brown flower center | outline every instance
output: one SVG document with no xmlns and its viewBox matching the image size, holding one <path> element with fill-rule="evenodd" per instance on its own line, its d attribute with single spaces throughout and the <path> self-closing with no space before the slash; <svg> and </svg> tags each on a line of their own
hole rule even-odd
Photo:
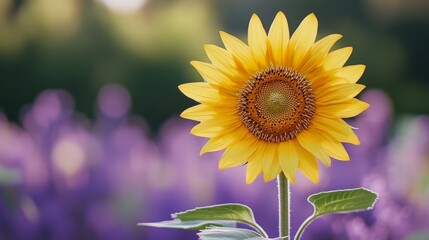
<svg viewBox="0 0 429 240">
<path fill-rule="evenodd" d="M 263 141 L 276 143 L 286 141 L 294 138 L 302 131 L 306 129 L 310 126 L 311 120 L 315 112 L 315 103 L 313 91 L 311 86 L 304 76 L 297 72 L 282 66 L 277 67 L 271 67 L 257 73 L 247 81 L 240 93 L 238 107 L 241 120 L 251 133 Z"/>
</svg>

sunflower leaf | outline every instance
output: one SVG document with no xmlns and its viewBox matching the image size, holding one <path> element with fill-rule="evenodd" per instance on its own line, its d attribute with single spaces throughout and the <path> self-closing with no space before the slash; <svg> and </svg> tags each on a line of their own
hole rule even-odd
<svg viewBox="0 0 429 240">
<path fill-rule="evenodd" d="M 167 221 L 148 223 L 139 223 L 138 226 L 160 227 L 165 228 L 187 229 L 194 230 L 201 230 L 210 227 L 224 227 L 235 228 L 237 222 L 240 222 L 249 225 L 259 232 L 260 236 L 268 237 L 263 229 L 256 222 L 252 210 L 247 206 L 240 204 L 222 204 L 220 205 L 216 205 L 201 207 L 177 213 L 171 215 L 174 220 Z"/>
<path fill-rule="evenodd" d="M 273 238 L 267 238 L 262 236 L 258 233 L 254 231 L 247 229 L 238 228 L 220 227 L 212 227 L 202 230 L 197 234 L 200 240 L 288 240 L 288 237 L 282 237 L 271 239 Z"/>
<path fill-rule="evenodd" d="M 267 238 L 264 238 L 256 232 L 251 230 L 245 229 L 236 228 L 220 227 L 213 227 L 203 230 L 202 230 L 198 233 L 197 234 L 200 240 L 206 240 L 258 240 L 264 240 Z"/>
<path fill-rule="evenodd" d="M 216 226 L 219 227 L 230 227 L 232 228 L 236 226 L 236 222 L 232 221 L 180 221 L 179 219 L 175 219 L 173 220 L 157 222 L 143 223 L 138 223 L 138 226 L 146 226 L 150 227 L 169 228 L 179 229 L 190 230 L 198 230 L 205 229 L 208 227 Z"/>
<path fill-rule="evenodd" d="M 221 205 L 216 205 L 201 207 L 178 213 L 172 214 L 172 219 L 178 219 L 182 221 L 200 221 L 205 220 L 228 221 L 234 221 L 243 223 L 251 226 L 257 230 L 263 235 L 266 236 L 266 234 L 260 226 L 256 222 L 252 210 L 247 206 L 240 204 L 219 204 Z"/>
<path fill-rule="evenodd" d="M 317 218 L 323 215 L 333 213 L 342 213 L 340 214 L 369 210 L 373 208 L 378 198 L 378 194 L 370 190 L 363 188 L 357 188 L 355 189 L 340 190 L 332 191 L 322 192 L 309 196 L 308 201 L 313 205 L 314 209 L 314 213 L 309 217 L 305 220 L 299 228 L 297 233 L 294 239 L 300 239 L 303 233 L 310 223 L 314 221 Z"/>
<path fill-rule="evenodd" d="M 218 205 L 215 205 L 203 207 L 200 207 L 182 212 L 172 214 L 173 219 L 180 219 L 181 221 L 204 220 L 227 220 L 238 221 L 246 223 L 255 221 L 254 216 L 252 210 L 248 207 L 244 205 L 238 204 L 222 204 Z"/>
<path fill-rule="evenodd" d="M 314 217 L 316 217 L 327 214 L 332 213 L 347 213 L 368 210 L 372 209 L 378 198 L 378 194 L 374 192 L 364 188 L 355 188 L 357 189 L 342 190 L 323 192 L 311 195 L 308 200 L 313 206 L 315 210 L 314 213 Z"/>
</svg>

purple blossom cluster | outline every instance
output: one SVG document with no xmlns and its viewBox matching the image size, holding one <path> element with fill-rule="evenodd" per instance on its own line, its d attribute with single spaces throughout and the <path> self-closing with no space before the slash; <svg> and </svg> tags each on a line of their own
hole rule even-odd
<svg viewBox="0 0 429 240">
<path fill-rule="evenodd" d="M 188 134 L 195 123 L 177 118 L 167 121 L 156 134 L 151 134 L 149 127 L 141 117 L 130 114 L 131 98 L 125 89 L 117 85 L 108 85 L 101 90 L 97 99 L 95 119 L 91 120 L 75 111 L 73 98 L 66 92 L 59 90 L 48 90 L 40 94 L 32 105 L 22 109 L 21 127 L 7 120 L 5 116 L 0 115 L 0 239 L 197 239 L 195 232 L 176 230 L 136 227 L 138 222 L 169 220 L 171 213 L 206 205 L 233 202 L 246 204 L 254 210 L 256 219 L 273 238 L 277 235 L 277 191 L 275 182 L 264 183 L 261 178 L 250 185 L 245 184 L 245 168 L 237 168 L 219 171 L 217 166 L 220 153 L 210 153 L 199 157 L 199 152 L 206 140 Z M 423 234 L 429 230 L 429 210 L 427 204 L 429 197 L 429 117 L 422 116 L 404 118 L 396 124 L 392 134 L 392 107 L 387 96 L 376 90 L 369 90 L 362 97 L 372 105 L 365 113 L 349 122 L 356 128 L 362 144 L 358 146 L 347 146 L 351 158 L 351 162 L 335 162 L 331 168 L 320 166 L 321 176 L 319 185 L 315 185 L 301 175 L 292 187 L 292 232 L 296 231 L 302 221 L 312 213 L 312 206 L 305 201 L 308 195 L 320 191 L 364 186 L 378 192 L 381 196 L 373 211 L 346 215 L 331 215 L 316 220 L 304 234 L 304 239 L 410 239 L 415 233 Z"/>
</svg>

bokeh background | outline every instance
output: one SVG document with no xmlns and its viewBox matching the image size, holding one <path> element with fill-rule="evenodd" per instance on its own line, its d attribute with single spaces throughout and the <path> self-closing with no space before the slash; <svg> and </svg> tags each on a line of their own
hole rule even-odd
<svg viewBox="0 0 429 240">
<path fill-rule="evenodd" d="M 362 142 L 361 146 L 347 146 L 352 160 L 347 163 L 337 162 L 329 169 L 321 168 L 321 182 L 316 186 L 301 175 L 292 188 L 292 233 L 312 211 L 305 197 L 318 191 L 365 186 L 380 193 L 380 198 L 373 211 L 346 215 L 331 215 L 315 221 L 304 234 L 304 239 L 405 239 L 420 240 L 429 239 L 429 107 L 427 100 L 429 89 L 429 1 L 425 0 L 211 0 L 0 0 L 0 239 L 197 239 L 195 232 L 137 227 L 136 223 L 169 219 L 171 213 L 209 204 L 235 202 L 247 204 L 254 209 L 257 220 L 273 238 L 277 235 L 276 182 L 264 183 L 261 178 L 251 185 L 244 184 L 244 168 L 217 171 L 218 152 L 199 157 L 199 150 L 206 140 L 189 135 L 189 130 L 196 123 L 178 118 L 180 112 L 194 103 L 178 92 L 177 84 L 202 80 L 189 64 L 190 59 L 207 60 L 202 45 L 206 43 L 220 44 L 219 29 L 246 39 L 247 24 L 252 13 L 258 13 L 267 28 L 278 11 L 284 11 L 293 30 L 308 13 L 315 12 L 319 20 L 319 38 L 331 33 L 341 33 L 344 37 L 335 47 L 354 46 L 354 52 L 348 64 L 364 63 L 368 67 L 361 81 L 367 88 L 360 97 L 371 104 L 371 108 L 359 117 L 350 120 Z"/>
</svg>

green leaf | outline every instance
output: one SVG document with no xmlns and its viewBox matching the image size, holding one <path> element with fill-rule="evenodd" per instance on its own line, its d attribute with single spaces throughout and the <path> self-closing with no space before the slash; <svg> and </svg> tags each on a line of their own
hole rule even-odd
<svg viewBox="0 0 429 240">
<path fill-rule="evenodd" d="M 410 240 L 429 240 L 429 234 L 425 232 L 418 232 L 409 237 Z"/>
<path fill-rule="evenodd" d="M 295 240 L 300 240 L 303 233 L 310 223 L 320 216 L 331 213 L 348 213 L 361 211 L 368 210 L 372 209 L 376 202 L 378 198 L 378 194 L 374 192 L 364 188 L 355 188 L 357 189 L 340 190 L 334 191 L 322 192 L 309 196 L 308 201 L 314 206 L 314 211 L 313 215 L 307 218 L 302 224 L 299 228 L 295 237 Z"/>
<path fill-rule="evenodd" d="M 8 185 L 17 183 L 21 180 L 21 176 L 19 172 L 17 170 L 4 168 L 0 166 L 0 185 Z"/>
<path fill-rule="evenodd" d="M 263 229 L 256 223 L 252 210 L 247 206 L 240 204 L 219 204 L 221 205 L 216 205 L 201 207 L 186 211 L 178 213 L 172 214 L 172 218 L 181 220 L 182 221 L 197 221 L 206 220 L 229 221 L 234 221 L 244 223 L 251 226 L 264 236 L 267 236 Z"/>
<path fill-rule="evenodd" d="M 252 210 L 248 207 L 244 205 L 238 204 L 223 204 L 219 205 L 216 205 L 201 207 L 186 211 L 178 213 L 172 214 L 173 219 L 179 219 L 183 221 L 202 220 L 226 220 L 237 221 L 247 223 L 254 223 L 255 221 L 254 216 Z"/>
<path fill-rule="evenodd" d="M 169 228 L 179 229 L 192 230 L 198 230 L 205 229 L 208 227 L 214 226 L 223 227 L 235 227 L 236 225 L 234 221 L 187 221 L 183 222 L 178 219 L 174 219 L 176 220 L 163 221 L 159 222 L 143 223 L 138 223 L 138 226 L 146 226 L 150 227 Z"/>
<path fill-rule="evenodd" d="M 164 227 L 169 228 L 192 229 L 203 229 L 209 226 L 234 227 L 237 222 L 241 222 L 250 226 L 257 230 L 262 236 L 267 237 L 267 235 L 263 229 L 255 221 L 252 210 L 247 206 L 239 204 L 223 204 L 219 205 L 215 205 L 197 208 L 186 211 L 172 214 L 172 217 L 175 220 L 152 223 L 139 223 L 138 226 Z"/>
<path fill-rule="evenodd" d="M 205 230 L 203 230 L 198 233 L 197 234 L 201 240 L 266 240 L 266 238 L 264 238 L 260 235 L 254 231 L 246 229 L 233 228 L 223 227 L 213 227 Z"/>
<path fill-rule="evenodd" d="M 287 240 L 290 238 L 286 237 L 281 237 L 273 239 L 264 237 L 262 236 L 258 233 L 254 231 L 247 229 L 238 228 L 220 227 L 211 227 L 204 230 L 202 230 L 198 233 L 196 234 L 198 235 L 200 240 Z"/>
<path fill-rule="evenodd" d="M 334 213 L 347 213 L 368 210 L 372 209 L 378 197 L 377 193 L 371 191 L 363 188 L 359 188 L 355 189 L 343 190 L 323 192 L 312 195 L 307 199 L 313 206 L 315 210 L 314 213 L 314 218 L 325 214 Z"/>
</svg>

